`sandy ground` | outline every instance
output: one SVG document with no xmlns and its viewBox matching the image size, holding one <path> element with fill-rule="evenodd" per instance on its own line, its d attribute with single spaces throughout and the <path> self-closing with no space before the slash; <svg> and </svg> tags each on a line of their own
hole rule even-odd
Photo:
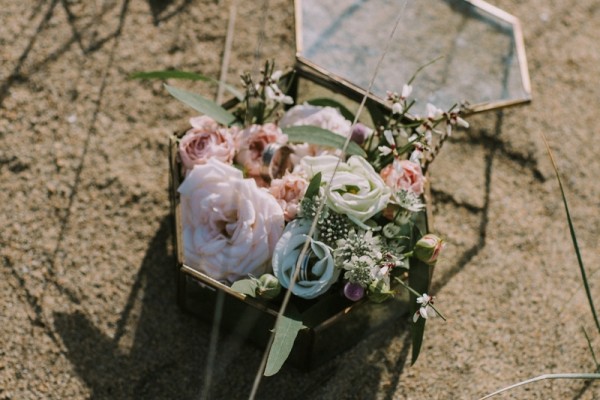
<svg viewBox="0 0 600 400">
<path fill-rule="evenodd" d="M 126 80 L 130 72 L 173 67 L 218 76 L 227 23 L 227 2 L 182 0 L 165 1 L 91 0 L 5 0 L 0 9 L 0 159 L 2 227 L 0 231 L 0 399 L 78 398 L 123 399 L 197 399 L 202 389 L 210 326 L 181 312 L 176 305 L 173 254 L 167 190 L 167 134 L 184 125 L 192 111 L 167 96 L 160 83 Z M 387 326 L 336 359 L 307 374 L 286 366 L 278 375 L 262 382 L 258 399 L 473 399 L 520 380 L 546 373 L 594 371 L 594 363 L 581 329 L 586 327 L 599 354 L 600 335 L 594 330 L 582 287 L 557 187 L 538 132 L 547 134 L 562 171 L 593 292 L 600 304 L 599 252 L 600 140 L 597 108 L 600 103 L 600 3 L 594 0 L 571 2 L 494 0 L 494 4 L 519 17 L 523 23 L 534 95 L 532 105 L 475 117 L 469 130 L 453 137 L 431 170 L 437 228 L 450 243 L 435 275 L 435 294 L 449 321 L 429 323 L 422 358 L 410 367 L 406 324 L 401 321 Z M 251 345 L 240 345 L 225 334 L 221 341 L 210 399 L 236 399 L 248 396 L 262 353 Z M 261 51 L 285 66 L 293 63 L 293 9 L 291 0 L 271 0 Z M 260 2 L 241 2 L 233 48 L 231 77 L 253 66 L 262 16 L 255 10 Z M 538 399 L 600 399 L 600 382 L 556 381 L 534 384 L 499 398 Z M 201 83 L 189 86 L 211 97 L 215 88 Z"/>
</svg>

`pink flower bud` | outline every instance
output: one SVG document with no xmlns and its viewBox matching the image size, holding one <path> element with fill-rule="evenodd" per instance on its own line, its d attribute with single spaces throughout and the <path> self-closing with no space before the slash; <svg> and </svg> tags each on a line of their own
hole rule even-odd
<svg viewBox="0 0 600 400">
<path fill-rule="evenodd" d="M 414 250 L 414 256 L 418 259 L 426 263 L 431 265 L 435 264 L 439 255 L 445 244 L 442 239 L 432 234 L 425 234 L 416 244 Z"/>
</svg>

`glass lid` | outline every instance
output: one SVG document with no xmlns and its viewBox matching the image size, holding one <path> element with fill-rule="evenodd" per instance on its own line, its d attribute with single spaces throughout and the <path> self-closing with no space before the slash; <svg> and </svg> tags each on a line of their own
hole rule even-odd
<svg viewBox="0 0 600 400">
<path fill-rule="evenodd" d="M 367 88 L 375 67 L 397 19 L 401 15 L 399 25 L 372 88 L 372 93 L 379 99 L 385 98 L 387 90 L 401 92 L 403 86 L 420 67 L 437 60 L 421 70 L 413 83 L 412 97 L 419 100 L 412 112 L 423 113 L 426 103 L 430 102 L 443 109 L 447 109 L 457 102 L 468 102 L 473 113 L 531 101 L 531 93 L 523 40 L 519 22 L 516 18 L 480 0 L 296 0 L 297 57 L 299 62 L 361 92 Z"/>
</svg>

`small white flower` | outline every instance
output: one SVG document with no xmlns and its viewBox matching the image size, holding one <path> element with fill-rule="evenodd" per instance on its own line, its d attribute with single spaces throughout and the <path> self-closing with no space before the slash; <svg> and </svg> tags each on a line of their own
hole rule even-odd
<svg viewBox="0 0 600 400">
<path fill-rule="evenodd" d="M 279 103 L 288 104 L 293 104 L 293 100 L 291 96 L 286 95 L 280 90 L 276 84 L 271 84 L 265 88 L 265 93 L 268 101 Z"/>
<path fill-rule="evenodd" d="M 398 114 L 402 113 L 403 109 L 402 103 L 396 102 L 392 104 L 392 111 L 394 114 Z"/>
<path fill-rule="evenodd" d="M 276 70 L 278 71 L 274 71 L 270 78 L 272 80 L 270 81 L 276 82 L 280 79 L 283 73 L 281 70 Z"/>
<path fill-rule="evenodd" d="M 428 103 L 426 107 L 427 109 L 428 118 L 432 120 L 440 118 L 444 113 L 443 110 L 442 110 L 438 108 L 434 105 L 430 103 Z"/>
<path fill-rule="evenodd" d="M 404 100 L 405 99 L 412 93 L 412 86 L 410 85 L 404 84 L 403 87 L 401 96 Z"/>
<path fill-rule="evenodd" d="M 409 160 L 415 163 L 420 164 L 420 160 L 422 157 L 422 150 L 420 149 L 415 149 L 411 154 L 410 158 Z"/>
<path fill-rule="evenodd" d="M 433 304 L 433 296 L 430 296 L 425 293 L 416 299 L 416 302 L 422 306 L 417 310 L 413 316 L 413 322 L 417 321 L 419 317 L 426 319 L 432 317 L 436 317 L 437 313 L 430 304 Z"/>
<path fill-rule="evenodd" d="M 424 293 L 424 294 L 416 299 L 416 302 L 423 305 L 424 306 L 428 305 L 432 298 L 432 297 Z"/>
<path fill-rule="evenodd" d="M 458 125 L 462 127 L 467 128 L 469 127 L 469 123 L 465 120 L 457 116 L 456 119 L 457 126 Z"/>
<path fill-rule="evenodd" d="M 446 134 L 447 136 L 451 136 L 452 132 L 452 124 L 450 123 L 449 122 L 446 126 Z"/>
<path fill-rule="evenodd" d="M 385 130 L 383 133 L 386 140 L 390 145 L 395 145 L 395 141 L 391 130 Z"/>
<path fill-rule="evenodd" d="M 383 156 L 384 156 L 388 155 L 392 153 L 392 149 L 386 146 L 378 146 L 378 149 Z"/>
</svg>

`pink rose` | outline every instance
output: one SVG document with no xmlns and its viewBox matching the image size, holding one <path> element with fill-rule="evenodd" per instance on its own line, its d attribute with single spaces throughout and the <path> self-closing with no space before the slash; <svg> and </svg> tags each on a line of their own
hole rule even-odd
<svg viewBox="0 0 600 400">
<path fill-rule="evenodd" d="M 407 160 L 396 161 L 397 160 L 382 169 L 380 175 L 387 185 L 396 190 L 407 190 L 419 195 L 423 194 L 424 179 L 420 165 L 414 162 Z"/>
<path fill-rule="evenodd" d="M 181 196 L 181 210 L 183 234 L 184 254 L 185 263 L 217 280 L 233 282 L 250 274 L 259 276 L 270 270 L 270 261 L 276 244 L 283 233 L 284 221 L 282 209 L 274 198 L 267 190 L 258 188 L 254 180 L 244 179 L 241 171 L 212 157 L 205 164 L 197 165 L 192 169 L 178 189 Z"/>
<path fill-rule="evenodd" d="M 272 123 L 268 123 L 263 125 L 253 125 L 239 132 L 235 137 L 236 145 L 238 152 L 234 160 L 244 167 L 249 176 L 255 177 L 260 175 L 263 164 L 262 156 L 265 149 L 271 143 L 285 144 L 287 141 L 287 136 L 282 133 L 278 126 Z"/>
<path fill-rule="evenodd" d="M 291 108 L 284 114 L 279 123 L 282 128 L 293 126 L 309 125 L 314 126 L 331 131 L 341 136 L 346 137 L 351 134 L 351 121 L 346 120 L 337 108 L 329 107 L 314 106 L 309 104 L 295 106 Z M 296 165 L 302 157 L 309 156 L 317 156 L 327 154 L 332 154 L 341 155 L 340 150 L 319 146 L 312 144 L 305 143 L 301 144 L 295 144 L 293 147 L 295 154 L 293 158 Z"/>
<path fill-rule="evenodd" d="M 307 180 L 300 176 L 292 174 L 286 174 L 280 179 L 274 179 L 271 183 L 269 191 L 275 198 L 283 210 L 285 220 L 290 221 L 296 217 L 300 201 L 304 195 L 308 184 Z"/>
<path fill-rule="evenodd" d="M 233 159 L 235 149 L 232 135 L 227 129 L 218 125 L 218 123 L 208 116 L 201 116 L 190 119 L 191 129 L 187 131 L 180 141 L 179 146 L 179 153 L 183 164 L 186 169 L 190 170 L 196 165 L 205 164 L 209 158 L 215 158 L 225 163 L 231 163 Z"/>
<path fill-rule="evenodd" d="M 344 118 L 337 108 L 316 106 L 305 104 L 295 106 L 289 109 L 283 116 L 280 121 L 280 126 L 283 127 L 303 125 L 309 125 L 318 127 L 329 130 L 339 135 L 346 137 L 351 133 L 351 122 Z"/>
</svg>

